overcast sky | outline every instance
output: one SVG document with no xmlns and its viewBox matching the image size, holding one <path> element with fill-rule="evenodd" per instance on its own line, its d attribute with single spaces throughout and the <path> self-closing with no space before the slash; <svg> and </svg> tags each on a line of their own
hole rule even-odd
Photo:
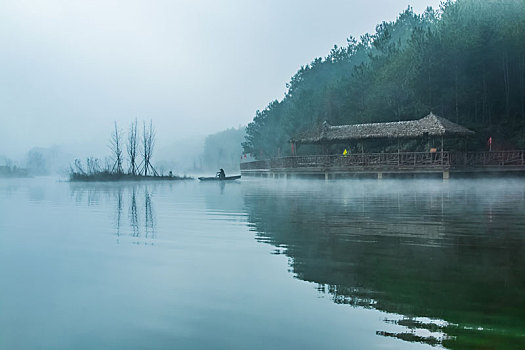
<svg viewBox="0 0 525 350">
<path fill-rule="evenodd" d="M 34 146 L 107 143 L 114 119 L 126 130 L 131 119 L 153 119 L 158 135 L 157 143 L 166 145 L 178 139 L 211 133 L 250 122 L 256 110 L 264 108 L 271 100 L 283 98 L 285 85 L 301 66 L 320 56 L 326 56 L 334 44 L 345 45 L 346 38 L 374 31 L 375 25 L 384 20 L 391 21 L 410 4 L 418 14 L 429 5 L 437 8 L 440 0 L 336 0 L 314 1 L 307 0 L 231 1 L 208 0 L 204 1 L 141 1 L 123 0 L 49 1 L 0 0 L 0 154 L 16 157 Z"/>
</svg>

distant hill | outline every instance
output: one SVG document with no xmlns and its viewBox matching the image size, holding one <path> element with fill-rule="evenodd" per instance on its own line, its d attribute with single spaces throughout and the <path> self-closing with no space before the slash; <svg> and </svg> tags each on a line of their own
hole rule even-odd
<svg viewBox="0 0 525 350">
<path fill-rule="evenodd" d="M 215 171 L 222 167 L 227 173 L 238 172 L 241 156 L 243 152 L 241 145 L 245 137 L 245 127 L 240 127 L 238 128 L 232 128 L 207 136 L 204 143 L 204 150 L 202 156 L 202 169 L 208 171 Z"/>
<path fill-rule="evenodd" d="M 200 159 L 203 151 L 205 135 L 183 139 L 177 140 L 170 144 L 159 148 L 154 154 L 153 162 L 158 171 L 162 172 L 166 172 L 170 170 L 177 174 L 192 173 L 199 172 L 200 166 Z"/>
<path fill-rule="evenodd" d="M 171 170 L 178 174 L 195 174 L 210 173 L 214 174 L 218 169 L 223 168 L 228 174 L 239 171 L 239 165 L 242 153 L 242 149 L 241 144 L 244 140 L 245 134 L 245 127 L 238 127 L 225 130 L 206 136 L 183 139 L 177 141 L 167 146 L 161 148 L 154 154 L 154 161 L 155 167 L 159 172 L 164 173 Z"/>
</svg>

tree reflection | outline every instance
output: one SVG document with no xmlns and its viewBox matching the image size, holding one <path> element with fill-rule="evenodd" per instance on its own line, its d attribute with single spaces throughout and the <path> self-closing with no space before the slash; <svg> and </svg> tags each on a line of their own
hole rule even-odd
<svg viewBox="0 0 525 350">
<path fill-rule="evenodd" d="M 116 225 L 116 233 L 117 237 L 120 237 L 120 227 L 122 208 L 122 190 L 119 186 L 117 193 L 117 206 Z"/>
<path fill-rule="evenodd" d="M 451 348 L 472 349 L 478 348 L 480 338 L 488 348 L 525 348 L 525 244 L 525 202 L 521 192 L 499 193 L 488 189 L 484 192 L 419 189 L 413 190 L 404 188 L 397 191 L 365 191 L 346 194 L 319 191 L 301 196 L 269 190 L 262 195 L 244 197 L 250 223 L 255 229 L 258 241 L 270 243 L 290 258 L 291 269 L 297 278 L 315 283 L 320 294 L 328 296 L 336 303 L 379 310 L 405 316 L 400 320 L 386 320 L 403 327 L 406 331 L 396 332 L 377 331 L 378 335 Z"/>
<path fill-rule="evenodd" d="M 113 205 L 115 209 L 108 208 L 109 211 L 114 213 L 113 217 L 115 232 L 118 242 L 126 235 L 133 238 L 133 243 L 140 244 L 153 244 L 153 241 L 156 237 L 156 219 L 153 208 L 153 193 L 156 187 L 155 185 L 145 184 L 114 184 L 110 185 L 106 184 L 80 184 L 76 183 L 71 185 L 71 194 L 74 198 L 76 203 L 81 204 L 86 203 L 90 206 L 94 205 L 99 206 Z M 122 225 L 122 212 L 127 205 L 128 210 L 129 230 Z M 143 202 L 139 197 L 140 192 L 144 193 Z M 143 217 L 143 221 L 139 220 Z"/>
<path fill-rule="evenodd" d="M 153 218 L 153 212 L 150 193 L 149 193 L 147 188 L 145 188 L 145 197 L 144 201 L 145 213 L 145 222 L 144 226 L 145 232 L 145 237 L 148 238 L 154 239 L 155 237 L 155 226 Z"/>
<path fill-rule="evenodd" d="M 140 235 L 138 217 L 136 199 L 136 191 L 135 187 L 133 187 L 131 195 L 130 212 L 129 216 L 131 231 L 131 235 L 134 237 L 139 237 Z"/>
</svg>

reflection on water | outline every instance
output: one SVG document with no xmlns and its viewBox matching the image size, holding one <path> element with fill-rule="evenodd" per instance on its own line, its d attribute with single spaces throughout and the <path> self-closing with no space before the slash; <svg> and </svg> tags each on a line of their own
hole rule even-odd
<svg viewBox="0 0 525 350">
<path fill-rule="evenodd" d="M 525 349 L 525 188 L 523 182 L 475 181 L 296 181 L 251 179 L 237 183 L 163 183 L 83 184 L 23 179 L 0 183 L 0 280 L 0 349 L 174 349 L 253 349 L 286 348 L 429 349 L 433 346 L 454 349 Z"/>
<path fill-rule="evenodd" d="M 274 245 L 277 253 L 285 253 L 290 259 L 291 268 L 296 278 L 315 283 L 320 294 L 330 297 L 335 303 L 380 310 L 405 316 L 400 320 L 384 320 L 404 327 L 405 331 L 392 333 L 378 328 L 377 335 L 453 348 L 478 348 L 482 343 L 485 348 L 525 348 L 525 192 L 522 184 L 499 185 L 495 182 L 462 183 L 388 182 L 337 182 L 323 186 L 283 184 L 277 189 L 269 187 L 246 193 L 245 201 L 250 221 L 259 241 Z"/>
<path fill-rule="evenodd" d="M 156 237 L 156 218 L 154 214 L 153 203 L 153 192 L 159 185 L 145 184 L 138 184 L 134 183 L 128 184 L 103 185 L 99 184 L 85 184 L 71 183 L 71 193 L 77 204 L 97 205 L 102 201 L 113 202 L 115 207 L 113 220 L 114 220 L 115 233 L 118 241 L 122 235 L 127 235 L 134 238 L 133 243 L 138 244 L 152 244 Z M 127 208 L 128 216 L 127 226 L 123 221 L 123 208 Z"/>
</svg>

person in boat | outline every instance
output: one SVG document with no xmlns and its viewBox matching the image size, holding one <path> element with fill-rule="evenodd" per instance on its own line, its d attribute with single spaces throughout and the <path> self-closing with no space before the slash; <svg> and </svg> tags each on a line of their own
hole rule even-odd
<svg viewBox="0 0 525 350">
<path fill-rule="evenodd" d="M 221 179 L 225 179 L 226 176 L 224 170 L 221 168 L 219 172 L 218 171 L 217 176 Z"/>
</svg>

